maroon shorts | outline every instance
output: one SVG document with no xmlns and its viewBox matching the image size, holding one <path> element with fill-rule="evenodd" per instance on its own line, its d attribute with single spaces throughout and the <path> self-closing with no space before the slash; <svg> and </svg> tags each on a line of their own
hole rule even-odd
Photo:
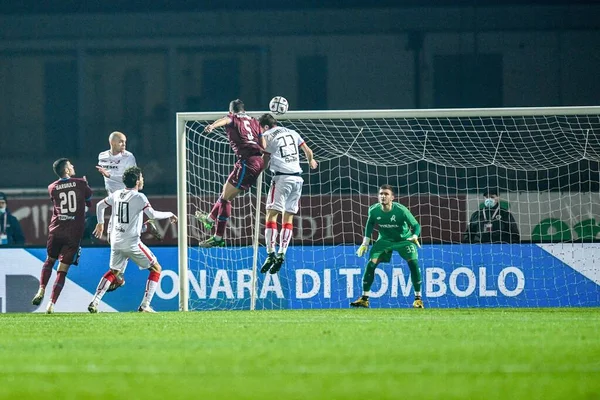
<svg viewBox="0 0 600 400">
<path fill-rule="evenodd" d="M 262 156 L 258 155 L 242 159 L 238 159 L 234 166 L 234 168 L 228 178 L 229 183 L 239 189 L 246 191 L 253 185 L 254 185 L 264 166 L 264 162 Z"/>
<path fill-rule="evenodd" d="M 57 259 L 61 262 L 68 265 L 78 265 L 78 261 L 80 253 L 80 236 L 75 239 L 68 237 L 56 236 L 52 234 L 49 234 L 47 242 L 47 253 L 49 258 Z"/>
</svg>

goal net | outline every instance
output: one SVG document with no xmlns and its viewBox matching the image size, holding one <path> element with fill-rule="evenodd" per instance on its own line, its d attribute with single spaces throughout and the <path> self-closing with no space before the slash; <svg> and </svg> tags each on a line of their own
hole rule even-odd
<svg viewBox="0 0 600 400">
<path fill-rule="evenodd" d="M 314 152 L 320 167 L 311 172 L 304 161 L 304 185 L 299 214 L 294 219 L 294 235 L 282 269 L 276 276 L 257 272 L 266 256 L 264 244 L 264 206 L 271 176 L 266 170 L 255 187 L 235 199 L 225 238 L 227 247 L 204 249 L 197 244 L 211 235 L 192 217 L 197 210 L 209 212 L 236 160 L 223 130 L 203 134 L 204 127 L 226 113 L 178 113 L 178 168 L 180 303 L 181 310 L 315 308 L 344 308 L 362 292 L 362 274 L 367 261 L 354 253 L 362 239 L 369 206 L 377 202 L 377 192 L 381 184 L 390 184 L 395 188 L 397 201 L 407 206 L 423 227 L 419 260 L 423 281 L 422 290 L 426 307 L 489 307 L 600 306 L 600 244 L 592 243 L 600 237 L 600 107 L 554 108 L 433 110 L 307 111 L 290 112 L 278 118 L 280 125 L 299 131 Z M 406 262 L 394 253 L 391 262 L 378 267 L 371 293 L 372 307 L 408 307 L 413 301 L 413 290 Z M 514 218 L 512 237 L 502 236 L 499 243 L 486 243 L 486 233 L 494 219 L 505 218 Z M 498 194 L 498 207 L 485 207 L 483 194 L 489 190 Z M 481 221 L 470 225 L 474 214 Z"/>
</svg>

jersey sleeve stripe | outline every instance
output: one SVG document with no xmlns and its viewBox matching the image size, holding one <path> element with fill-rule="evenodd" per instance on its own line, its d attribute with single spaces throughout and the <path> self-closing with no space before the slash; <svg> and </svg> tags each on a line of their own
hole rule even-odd
<svg viewBox="0 0 600 400">
<path fill-rule="evenodd" d="M 150 205 L 149 203 L 148 203 L 143 207 L 142 211 L 143 211 L 151 206 Z"/>
</svg>

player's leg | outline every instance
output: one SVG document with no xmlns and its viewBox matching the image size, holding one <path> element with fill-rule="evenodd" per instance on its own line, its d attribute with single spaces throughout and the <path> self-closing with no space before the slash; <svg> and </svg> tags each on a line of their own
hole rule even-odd
<svg viewBox="0 0 600 400">
<path fill-rule="evenodd" d="M 102 277 L 98 285 L 94 296 L 88 307 L 88 311 L 91 313 L 98 313 L 98 305 L 104 295 L 120 273 L 123 271 L 128 261 L 128 254 L 125 252 L 111 248 L 109 269 Z"/>
<path fill-rule="evenodd" d="M 65 263 L 61 261 L 58 266 L 57 275 L 54 283 L 50 301 L 47 306 L 46 313 L 50 314 L 54 313 L 54 307 L 61 292 L 64 286 L 66 278 L 70 265 Z"/>
<path fill-rule="evenodd" d="M 156 220 L 152 219 L 149 219 L 143 224 L 142 229 L 142 233 L 146 233 L 146 232 L 150 234 L 156 239 L 160 241 L 163 239 L 162 235 L 158 229 Z"/>
<path fill-rule="evenodd" d="M 138 309 L 139 312 L 146 312 L 155 313 L 154 309 L 150 306 L 152 299 L 154 295 L 160 279 L 162 268 L 158 262 L 155 262 L 149 269 L 149 274 L 146 285 L 144 296 L 141 304 Z"/>
<path fill-rule="evenodd" d="M 281 268 L 285 260 L 285 256 L 289 245 L 293 236 L 293 219 L 299 208 L 299 201 L 301 196 L 303 181 L 302 177 L 293 177 L 291 176 L 284 179 L 285 183 L 281 197 L 283 203 L 284 211 L 282 218 L 282 230 L 280 236 L 280 245 L 276 261 L 269 272 L 273 274 L 277 273 Z"/>
<path fill-rule="evenodd" d="M 265 273 L 270 270 L 276 260 L 275 247 L 278 234 L 277 219 L 280 213 L 284 211 L 284 203 L 282 200 L 281 186 L 279 177 L 274 177 L 271 183 L 267 197 L 266 202 L 265 233 L 265 239 L 268 255 L 260 270 L 261 273 Z"/>
<path fill-rule="evenodd" d="M 369 303 L 370 290 L 374 280 L 376 267 L 380 263 L 386 263 L 391 261 L 391 256 L 390 245 L 387 241 L 381 240 L 377 240 L 373 245 L 369 254 L 369 260 L 365 269 L 362 280 L 362 295 L 356 300 L 350 303 L 351 306 L 369 308 Z"/>
<path fill-rule="evenodd" d="M 274 274 L 278 272 L 281 268 L 285 260 L 285 256 L 287 252 L 289 244 L 292 238 L 293 234 L 293 218 L 295 214 L 286 212 L 284 212 L 282 218 L 282 230 L 280 236 L 280 240 L 278 253 L 274 264 L 269 271 L 270 274 Z"/>
<path fill-rule="evenodd" d="M 279 210 L 273 209 L 269 202 L 269 196 L 267 202 L 267 208 L 265 220 L 265 240 L 267 252 L 267 257 L 261 267 L 260 272 L 265 274 L 272 267 L 276 260 L 275 247 L 278 233 L 277 224 L 277 219 L 280 213 Z"/>
<path fill-rule="evenodd" d="M 81 249 L 79 240 L 76 242 L 71 240 L 60 250 L 59 261 L 60 261 L 52 291 L 51 298 L 46 311 L 50 314 L 54 312 L 54 306 L 56 303 L 65 284 L 66 276 L 71 265 L 78 265 L 79 258 L 81 254 Z"/>
<path fill-rule="evenodd" d="M 56 262 L 56 258 L 53 258 L 48 255 L 42 267 L 40 279 L 40 284 L 38 290 L 34 296 L 32 300 L 33 305 L 39 306 L 43 300 L 45 295 L 45 290 L 51 276 L 53 268 Z"/>
<path fill-rule="evenodd" d="M 200 244 L 201 247 L 220 247 L 225 246 L 224 235 L 228 220 L 231 214 L 231 201 L 240 193 L 249 189 L 253 186 L 262 171 L 264 164 L 262 156 L 254 156 L 244 160 L 238 160 L 235 165 L 234 169 L 229 176 L 219 200 L 220 204 L 216 218 L 217 225 L 215 235 Z"/>
<path fill-rule="evenodd" d="M 418 260 L 418 249 L 415 243 L 407 241 L 395 246 L 395 250 L 399 253 L 402 258 L 406 260 L 410 271 L 410 275 L 415 295 L 413 306 L 415 308 L 424 308 L 421 294 L 422 276 Z"/>
<path fill-rule="evenodd" d="M 225 242 L 223 238 L 228 221 L 231 214 L 231 201 L 242 191 L 234 186 L 230 182 L 226 182 L 223 188 L 222 194 L 217 201 L 210 216 L 206 217 L 201 213 L 196 212 L 196 218 L 207 227 L 205 221 L 209 221 L 212 227 L 216 221 L 216 229 L 215 234 L 200 244 L 201 247 L 221 247 L 225 246 Z M 213 213 L 216 209 L 216 213 Z"/>
<path fill-rule="evenodd" d="M 239 186 L 241 183 L 240 177 L 243 177 L 245 169 L 245 164 L 239 159 L 235 164 L 223 187 L 221 195 L 214 204 L 209 214 L 196 210 L 195 217 L 203 226 L 206 230 L 211 230 L 219 219 L 220 214 L 227 214 L 227 212 L 231 210 L 231 206 L 230 202 L 241 190 Z M 211 240 L 211 244 L 214 240 L 214 239 Z"/>
<path fill-rule="evenodd" d="M 149 275 L 146 284 L 144 295 L 141 303 L 138 309 L 139 312 L 156 312 L 151 308 L 150 304 L 157 288 L 162 269 L 155 256 L 145 244 L 139 242 L 136 246 L 131 248 L 130 255 L 131 260 L 141 268 L 149 270 Z"/>
<path fill-rule="evenodd" d="M 45 295 L 45 290 L 51 276 L 53 268 L 59 255 L 60 250 L 61 246 L 58 240 L 56 240 L 53 234 L 49 234 L 47 242 L 47 257 L 42 267 L 40 278 L 40 284 L 37 292 L 34 296 L 32 300 L 32 304 L 38 306 L 41 304 Z"/>
</svg>

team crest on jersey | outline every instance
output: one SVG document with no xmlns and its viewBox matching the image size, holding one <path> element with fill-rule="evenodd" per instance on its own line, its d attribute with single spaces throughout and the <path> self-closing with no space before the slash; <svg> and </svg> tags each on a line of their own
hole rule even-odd
<svg viewBox="0 0 600 400">
<path fill-rule="evenodd" d="M 395 222 L 396 221 L 396 217 L 394 214 L 390 219 L 391 222 Z"/>
</svg>

